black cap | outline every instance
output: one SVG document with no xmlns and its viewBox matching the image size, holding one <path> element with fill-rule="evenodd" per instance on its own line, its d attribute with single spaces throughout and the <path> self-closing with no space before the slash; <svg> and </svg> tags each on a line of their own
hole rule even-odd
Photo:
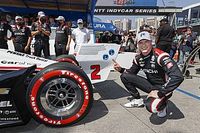
<svg viewBox="0 0 200 133">
<path fill-rule="evenodd" d="M 166 18 L 164 18 L 160 20 L 160 22 L 164 22 L 168 23 L 168 19 Z"/>
<path fill-rule="evenodd" d="M 140 27 L 140 31 L 150 31 L 150 26 L 145 24 L 141 26 Z"/>
</svg>

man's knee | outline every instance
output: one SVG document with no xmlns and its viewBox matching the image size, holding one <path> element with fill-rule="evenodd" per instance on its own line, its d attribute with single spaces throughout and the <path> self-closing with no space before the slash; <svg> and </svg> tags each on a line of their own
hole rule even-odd
<svg viewBox="0 0 200 133">
<path fill-rule="evenodd" d="M 125 73 L 122 73 L 120 77 L 122 82 L 125 83 L 132 81 L 134 81 L 135 78 L 137 78 L 137 75 L 128 73 L 123 72 Z"/>
<path fill-rule="evenodd" d="M 127 75 L 126 73 L 122 73 L 120 76 L 121 81 L 124 83 L 128 82 L 127 81 L 126 76 L 127 78 L 126 74 Z"/>
</svg>

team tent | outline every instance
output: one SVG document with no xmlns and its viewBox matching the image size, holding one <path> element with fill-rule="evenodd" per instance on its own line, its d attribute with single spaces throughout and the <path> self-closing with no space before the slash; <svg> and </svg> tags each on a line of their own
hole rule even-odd
<svg viewBox="0 0 200 133">
<path fill-rule="evenodd" d="M 9 12 L 23 14 L 31 14 L 36 13 L 42 10 L 43 11 L 48 15 L 56 15 L 56 16 L 60 15 L 64 16 L 67 20 L 75 21 L 80 18 L 87 21 L 89 23 L 93 23 L 93 18 L 95 6 L 97 0 L 1 0 L 0 5 L 0 11 L 3 12 Z"/>
</svg>

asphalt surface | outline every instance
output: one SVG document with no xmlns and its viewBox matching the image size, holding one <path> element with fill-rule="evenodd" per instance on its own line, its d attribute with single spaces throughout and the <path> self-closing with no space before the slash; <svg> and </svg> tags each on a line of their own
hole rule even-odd
<svg viewBox="0 0 200 133">
<path fill-rule="evenodd" d="M 199 133 L 200 115 L 200 85 L 199 78 L 200 77 L 196 76 L 191 79 L 185 79 L 178 89 L 174 92 L 173 96 L 170 100 L 168 106 L 168 114 L 166 118 L 159 118 L 155 115 L 150 113 L 144 108 L 126 108 L 122 105 L 129 101 L 128 100 L 130 96 L 122 84 L 119 78 L 120 74 L 116 72 L 111 72 L 107 81 L 95 85 L 94 94 L 94 103 L 92 108 L 89 114 L 81 121 L 73 126 L 61 128 L 55 128 L 47 127 L 32 120 L 26 125 L 22 126 L 6 128 L 0 129 L 0 133 Z M 190 67 L 191 72 L 194 76 L 195 71 L 195 67 Z M 141 92 L 144 99 L 147 95 Z"/>
</svg>

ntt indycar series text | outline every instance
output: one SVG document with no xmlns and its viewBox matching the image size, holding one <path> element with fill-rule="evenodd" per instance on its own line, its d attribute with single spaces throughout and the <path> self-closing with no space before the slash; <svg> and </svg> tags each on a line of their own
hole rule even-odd
<svg viewBox="0 0 200 133">
<path fill-rule="evenodd" d="M 70 125 L 79 121 L 85 117 L 92 107 L 93 95 L 92 84 L 104 81 L 107 79 L 112 65 L 112 60 L 116 58 L 119 50 L 119 46 L 114 44 L 86 44 L 82 45 L 78 45 L 74 54 L 77 56 L 69 55 L 62 55 L 55 60 L 50 60 L 34 56 L 8 50 L 0 49 L 0 127 L 26 124 L 32 118 L 39 122 L 49 126 L 55 126 L 57 127 Z"/>
</svg>

